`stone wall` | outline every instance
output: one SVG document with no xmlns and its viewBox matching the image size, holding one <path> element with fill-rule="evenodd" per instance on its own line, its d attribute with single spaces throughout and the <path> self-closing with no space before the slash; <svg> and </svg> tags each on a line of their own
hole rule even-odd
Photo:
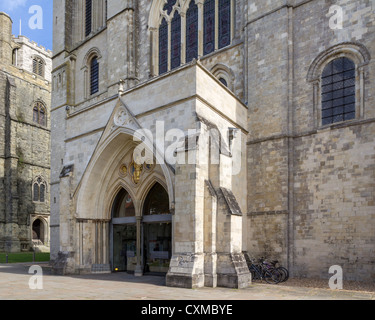
<svg viewBox="0 0 375 320">
<path fill-rule="evenodd" d="M 341 265 L 346 280 L 369 280 L 374 278 L 374 169 L 373 127 L 374 111 L 374 60 L 368 57 L 374 55 L 374 41 L 375 33 L 373 1 L 311 1 L 296 1 L 288 6 L 276 1 L 271 2 L 256 1 L 249 5 L 248 39 L 249 43 L 248 58 L 249 96 L 248 189 L 247 251 L 256 255 L 276 258 L 289 267 L 295 276 L 329 278 L 328 268 L 333 265 Z M 318 84 L 308 81 L 308 75 L 317 57 L 333 51 L 340 44 L 360 48 L 361 53 L 357 61 L 357 118 L 350 122 L 322 127 L 319 116 L 320 100 Z M 334 4 L 343 8 L 343 29 L 333 30 L 329 28 L 329 8 Z"/>
</svg>

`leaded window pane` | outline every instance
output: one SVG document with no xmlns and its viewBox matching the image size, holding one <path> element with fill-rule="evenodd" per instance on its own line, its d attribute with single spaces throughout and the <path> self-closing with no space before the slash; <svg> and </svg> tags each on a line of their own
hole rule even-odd
<svg viewBox="0 0 375 320">
<path fill-rule="evenodd" d="M 174 15 L 174 17 L 171 23 L 171 69 L 174 69 L 180 66 L 181 62 L 181 18 L 180 14 L 176 11 Z"/>
<path fill-rule="evenodd" d="M 38 202 L 39 200 L 39 185 L 36 183 L 35 182 L 33 189 L 33 200 L 34 202 Z"/>
<path fill-rule="evenodd" d="M 86 8 L 85 25 L 85 35 L 86 37 L 91 33 L 92 29 L 92 0 L 86 0 Z"/>
<path fill-rule="evenodd" d="M 94 57 L 91 62 L 90 82 L 90 90 L 91 96 L 99 91 L 99 65 L 98 61 L 96 57 Z"/>
<path fill-rule="evenodd" d="M 166 20 L 167 19 L 163 19 L 159 29 L 159 74 L 167 73 L 168 69 L 168 24 Z"/>
<path fill-rule="evenodd" d="M 224 78 L 220 78 L 219 81 L 227 87 L 228 87 L 228 83 L 227 82 Z"/>
<path fill-rule="evenodd" d="M 44 184 L 43 184 L 41 185 L 40 186 L 40 202 L 45 202 L 45 190 L 46 188 Z"/>
<path fill-rule="evenodd" d="M 204 4 L 204 53 L 205 55 L 210 53 L 214 51 L 215 49 L 215 0 L 206 0 Z"/>
<path fill-rule="evenodd" d="M 39 123 L 39 110 L 37 106 L 35 106 L 33 110 L 33 119 L 34 123 Z"/>
<path fill-rule="evenodd" d="M 231 0 L 219 0 L 219 48 L 222 48 L 231 44 Z"/>
<path fill-rule="evenodd" d="M 187 63 L 193 60 L 198 58 L 198 8 L 196 4 L 195 5 L 195 0 L 192 0 L 190 3 L 189 8 L 187 12 L 186 19 L 186 61 Z"/>
<path fill-rule="evenodd" d="M 171 12 L 172 12 L 174 4 L 175 5 L 177 1 L 178 0 L 168 0 L 167 4 L 164 5 L 163 10 L 163 11 L 167 11 L 168 16 Z"/>
<path fill-rule="evenodd" d="M 339 58 L 332 61 L 326 66 L 322 73 L 322 124 L 324 125 L 349 120 L 355 119 L 355 66 L 354 62 L 347 58 L 343 57 L 344 58 Z"/>
</svg>

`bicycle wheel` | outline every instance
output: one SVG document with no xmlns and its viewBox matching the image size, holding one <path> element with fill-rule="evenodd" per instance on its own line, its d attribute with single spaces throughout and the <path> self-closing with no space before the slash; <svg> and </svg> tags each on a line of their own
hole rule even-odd
<svg viewBox="0 0 375 320">
<path fill-rule="evenodd" d="M 266 270 L 264 274 L 264 279 L 267 283 L 272 284 L 276 284 L 280 282 L 282 278 L 282 273 L 276 269 L 272 270 Z"/>
<path fill-rule="evenodd" d="M 278 270 L 282 275 L 282 280 L 281 278 L 280 282 L 286 282 L 289 278 L 289 272 L 286 268 L 282 267 L 279 267 L 275 270 Z"/>
</svg>

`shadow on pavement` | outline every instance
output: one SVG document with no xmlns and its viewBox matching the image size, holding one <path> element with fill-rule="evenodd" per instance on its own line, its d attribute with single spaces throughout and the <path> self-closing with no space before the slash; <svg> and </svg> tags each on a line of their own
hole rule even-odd
<svg viewBox="0 0 375 320">
<path fill-rule="evenodd" d="M 133 283 L 140 283 L 151 284 L 159 286 L 166 286 L 165 275 L 145 275 L 141 277 L 136 277 L 132 274 L 130 274 L 123 272 L 104 274 L 95 274 L 73 275 L 58 275 L 52 274 L 51 269 L 49 263 L 40 263 L 37 262 L 33 263 L 27 263 L 5 264 L 0 264 L 0 278 L 5 274 L 10 274 L 29 275 L 29 268 L 34 265 L 42 267 L 44 276 L 59 277 L 65 277 L 75 279 L 86 280 L 109 281 L 115 281 Z"/>
</svg>

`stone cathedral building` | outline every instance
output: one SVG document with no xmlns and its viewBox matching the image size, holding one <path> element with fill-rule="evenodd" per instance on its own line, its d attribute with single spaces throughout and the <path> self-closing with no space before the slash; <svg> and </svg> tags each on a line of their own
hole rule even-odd
<svg viewBox="0 0 375 320">
<path fill-rule="evenodd" d="M 50 132 L 51 82 L 52 58 L 52 52 L 40 46 L 23 36 L 12 36 L 12 19 L 6 14 L 0 11 L 0 144 L 0 188 L 1 192 L 0 205 L 0 252 L 13 252 L 28 251 L 32 248 L 44 251 L 49 251 L 50 234 L 49 230 L 50 210 Z"/>
<path fill-rule="evenodd" d="M 126 271 L 139 276 L 150 273 L 165 273 L 167 285 L 186 287 L 218 286 L 242 288 L 251 282 L 244 252 L 254 257 L 264 256 L 280 260 L 295 276 L 328 278 L 331 265 L 341 265 L 345 279 L 372 280 L 375 276 L 375 2 L 367 0 L 273 0 L 108 0 L 54 0 L 54 38 L 52 118 L 51 229 L 52 258 L 55 272 L 66 274 Z"/>
</svg>

